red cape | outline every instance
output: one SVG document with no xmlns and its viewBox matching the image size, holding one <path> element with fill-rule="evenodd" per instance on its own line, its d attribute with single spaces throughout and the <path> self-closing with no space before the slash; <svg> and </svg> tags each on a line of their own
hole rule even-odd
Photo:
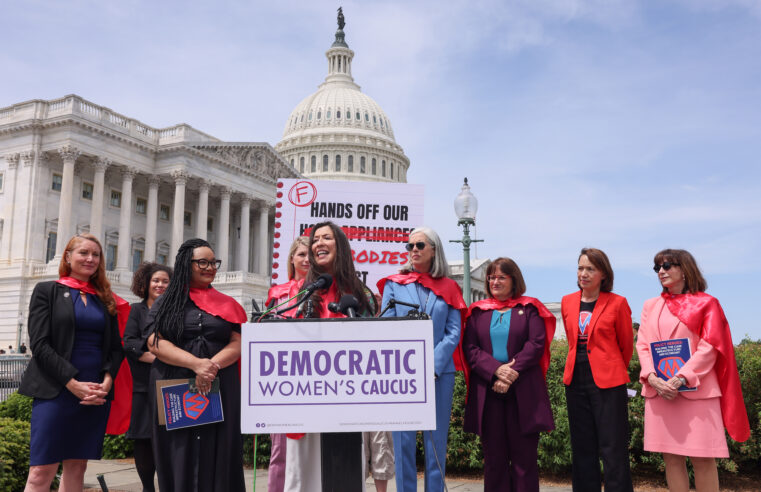
<svg viewBox="0 0 761 492">
<path fill-rule="evenodd" d="M 433 278 L 428 273 L 411 272 L 392 275 L 378 281 L 377 286 L 382 297 L 386 281 L 394 282 L 401 285 L 405 285 L 416 282 L 433 291 L 436 295 L 440 297 L 450 306 L 460 311 L 461 315 L 461 327 L 460 340 L 453 354 L 453 358 L 456 370 L 464 371 L 467 381 L 469 373 L 469 368 L 465 360 L 461 347 L 464 330 L 465 321 L 468 309 L 463 299 L 461 290 L 458 284 L 453 280 L 447 277 Z"/>
<path fill-rule="evenodd" d="M 265 306 L 269 306 L 272 300 L 277 304 L 293 297 L 299 293 L 304 280 L 299 280 L 291 279 L 290 281 L 283 284 L 276 285 L 271 287 L 268 292 L 268 297 L 265 303 Z"/>
<path fill-rule="evenodd" d="M 114 399 L 111 405 L 106 431 L 107 434 L 117 435 L 124 434 L 129 426 L 132 402 L 132 377 L 128 363 L 125 357 L 113 383 L 114 393 Z M 113 297 L 116 303 L 118 325 L 120 337 L 123 338 L 124 332 L 131 307 L 128 302 L 112 292 Z M 61 277 L 56 281 L 63 285 L 97 296 L 97 291 L 91 284 L 71 277 Z"/>
<path fill-rule="evenodd" d="M 662 295 L 670 312 L 701 338 L 705 340 L 719 352 L 715 366 L 722 395 L 720 402 L 724 426 L 732 439 L 739 442 L 745 442 L 750 436 L 750 428 L 742 393 L 729 324 L 717 299 L 707 294 L 701 293 L 672 295 L 666 293 Z"/>
<path fill-rule="evenodd" d="M 246 313 L 242 306 L 233 298 L 216 290 L 211 286 L 204 289 L 190 288 L 189 293 L 190 299 L 202 310 L 212 315 L 217 316 L 231 323 L 240 324 L 247 322 L 248 318 Z"/>
<path fill-rule="evenodd" d="M 531 305 L 537 308 L 540 316 L 543 320 L 545 325 L 545 341 L 544 352 L 540 361 L 540 365 L 546 378 L 551 356 L 550 349 L 551 343 L 553 339 L 556 326 L 556 318 L 538 299 L 526 296 L 522 296 L 502 301 L 492 298 L 482 300 L 471 304 L 467 314 L 467 318 L 472 314 L 473 310 L 478 309 L 483 311 L 504 309 L 505 308 L 512 308 L 517 305 Z"/>
</svg>

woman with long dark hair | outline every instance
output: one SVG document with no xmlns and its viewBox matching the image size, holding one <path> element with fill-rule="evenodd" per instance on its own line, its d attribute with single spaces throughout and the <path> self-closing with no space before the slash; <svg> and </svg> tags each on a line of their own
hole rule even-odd
<svg viewBox="0 0 761 492">
<path fill-rule="evenodd" d="M 750 437 L 750 429 L 738 374 L 730 329 L 722 308 L 717 299 L 705 293 L 707 284 L 693 256 L 687 250 L 667 249 L 655 254 L 653 267 L 662 288 L 661 295 L 645 302 L 636 344 L 641 366 L 640 380 L 645 401 L 644 426 L 644 450 L 663 453 L 667 483 L 671 492 L 689 491 L 689 478 L 685 462 L 688 455 L 693 467 L 696 490 L 719 491 L 716 459 L 729 457 L 724 429 L 735 440 L 742 443 Z M 686 340 L 688 355 L 668 369 L 654 365 L 652 343 L 669 341 Z"/>
<path fill-rule="evenodd" d="M 151 412 L 157 412 L 155 382 L 163 379 L 194 378 L 199 393 L 206 394 L 211 390 L 213 381 L 218 378 L 225 421 L 168 431 L 159 425 L 156 416 L 153 429 L 153 446 L 160 491 L 209 492 L 245 491 L 242 463 L 242 445 L 240 429 L 240 381 L 235 363 L 240 357 L 240 324 L 247 320 L 245 311 L 234 299 L 217 291 L 211 285 L 222 260 L 217 260 L 208 242 L 201 239 L 190 239 L 183 243 L 177 253 L 173 276 L 165 292 L 154 304 L 149 313 L 147 326 L 149 350 L 157 357 L 151 367 L 150 386 Z"/>
<path fill-rule="evenodd" d="M 359 302 L 358 317 L 372 317 L 377 313 L 378 307 L 372 293 L 357 277 L 352 258 L 350 244 L 344 232 L 334 223 L 328 221 L 319 223 L 312 227 L 309 238 L 309 260 L 311 268 L 304 282 L 308 285 L 324 274 L 330 275 L 333 280 L 329 288 L 317 291 L 303 306 L 302 315 L 320 318 L 335 318 L 346 317 L 342 314 L 330 312 L 328 308 L 328 303 L 338 303 L 343 295 L 352 294 Z M 322 464 L 320 458 L 321 434 L 307 434 L 297 439 L 288 439 L 285 481 L 284 490 L 304 492 L 321 490 L 321 474 Z M 380 450 L 381 442 L 386 442 L 382 436 L 376 436 L 377 449 Z M 376 487 L 385 490 L 381 479 L 376 480 Z M 393 463 L 393 454 L 382 461 Z M 385 448 L 387 455 L 391 453 L 391 447 L 388 443 Z M 372 433 L 386 435 L 390 440 L 390 433 Z"/>
<path fill-rule="evenodd" d="M 603 251 L 595 248 L 583 248 L 578 258 L 577 283 L 579 290 L 562 298 L 561 312 L 569 347 L 564 373 L 564 377 L 572 453 L 572 479 L 574 491 L 599 491 L 601 482 L 600 459 L 603 461 L 605 492 L 629 492 L 633 491 L 629 461 L 629 448 L 628 403 L 626 385 L 629 381 L 628 367 L 633 351 L 633 334 L 630 308 L 625 298 L 612 292 L 614 276 L 608 257 Z"/>
<path fill-rule="evenodd" d="M 58 281 L 38 282 L 31 296 L 28 322 L 30 341 L 33 356 L 23 376 L 19 392 L 34 398 L 31 421 L 30 468 L 25 491 L 49 491 L 59 465 L 63 461 L 62 490 L 81 490 L 88 460 L 101 458 L 104 435 L 113 423 L 108 421 L 115 381 L 123 359 L 119 321 L 127 317 L 129 306 L 127 302 L 112 293 L 105 271 L 105 264 L 101 246 L 96 237 L 88 234 L 78 234 L 68 241 L 61 257 Z"/>
<path fill-rule="evenodd" d="M 382 306 L 386 307 L 391 299 L 418 305 L 420 312 L 425 312 L 432 318 L 433 326 L 436 420 L 436 430 L 424 431 L 425 467 L 425 492 L 439 492 L 444 489 L 447 442 L 455 380 L 455 370 L 464 370 L 464 361 L 459 346 L 462 321 L 467 310 L 460 288 L 448 275 L 448 267 L 440 238 L 436 232 L 427 227 L 419 227 L 411 231 L 407 245 L 408 260 L 399 273 L 381 280 L 377 284 L 382 296 Z M 393 433 L 397 491 L 410 492 L 417 490 L 416 443 L 417 431 L 398 431 Z M 405 316 L 411 308 L 399 304 L 386 311 L 384 316 Z"/>
<path fill-rule="evenodd" d="M 266 305 L 272 307 L 281 304 L 297 295 L 310 268 L 309 257 L 309 241 L 307 237 L 299 236 L 293 242 L 290 248 L 287 261 L 288 282 L 273 286 L 269 290 Z M 267 490 L 271 492 L 282 492 L 284 487 L 287 440 L 286 434 L 270 434 L 271 443 Z M 291 305 L 298 300 L 294 299 L 287 305 Z M 284 309 L 284 305 L 278 309 Z"/>
<path fill-rule="evenodd" d="M 145 492 L 154 492 L 154 481 L 155 467 L 151 439 L 152 432 L 151 409 L 148 396 L 150 367 L 156 357 L 145 348 L 144 339 L 148 312 L 158 297 L 163 294 L 170 281 L 172 270 L 169 266 L 147 262 L 140 265 L 133 275 L 131 291 L 143 301 L 132 304 L 123 339 L 125 351 L 132 375 L 132 409 L 129 428 L 126 434 L 127 438 L 133 440 L 135 465 Z"/>
</svg>

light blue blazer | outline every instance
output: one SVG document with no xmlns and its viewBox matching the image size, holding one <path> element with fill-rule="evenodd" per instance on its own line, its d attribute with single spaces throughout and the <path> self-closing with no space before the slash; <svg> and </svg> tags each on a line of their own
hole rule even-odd
<svg viewBox="0 0 761 492">
<path fill-rule="evenodd" d="M 436 375 L 440 375 L 455 372 L 453 354 L 460 340 L 461 324 L 461 315 L 459 310 L 450 306 L 432 291 L 416 283 L 403 285 L 387 280 L 384 287 L 381 311 L 387 307 L 389 299 L 420 305 L 420 310 L 426 312 L 433 320 L 434 370 Z M 411 308 L 400 305 L 396 305 L 385 313 L 383 317 L 405 316 Z M 425 293 L 422 300 L 418 294 L 418 290 Z"/>
</svg>

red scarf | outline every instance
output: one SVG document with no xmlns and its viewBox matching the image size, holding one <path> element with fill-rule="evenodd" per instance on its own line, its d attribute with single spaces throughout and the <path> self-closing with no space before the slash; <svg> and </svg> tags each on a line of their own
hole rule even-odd
<svg viewBox="0 0 761 492">
<path fill-rule="evenodd" d="M 744 403 L 729 325 L 724 313 L 717 299 L 705 293 L 700 292 L 693 294 L 685 294 L 673 295 L 666 293 L 661 294 L 670 312 L 702 339 L 706 341 L 718 351 L 715 367 L 722 395 L 720 400 L 723 422 L 729 434 L 735 441 L 744 442 L 750 437 L 750 427 Z"/>
<path fill-rule="evenodd" d="M 128 363 L 125 356 L 118 373 L 113 383 L 114 396 L 109 415 L 106 432 L 108 434 L 117 435 L 124 434 L 128 429 L 130 420 L 132 399 L 132 378 Z M 112 291 L 113 298 L 116 303 L 117 316 L 120 338 L 123 338 L 124 331 L 130 310 L 130 304 Z M 83 292 L 97 296 L 98 292 L 91 284 L 71 277 L 66 276 L 58 279 L 57 282 L 70 288 L 74 288 Z"/>
<path fill-rule="evenodd" d="M 238 324 L 245 323 L 248 319 L 246 312 L 240 304 L 233 298 L 216 290 L 210 286 L 207 288 L 190 288 L 189 293 L 190 299 L 202 310 L 214 316 L 217 316 L 231 323 Z"/>
<path fill-rule="evenodd" d="M 264 306 L 269 306 L 274 299 L 276 305 L 297 295 L 303 284 L 304 280 L 299 280 L 291 279 L 289 282 L 271 287 L 268 292 L 268 297 Z"/>
<path fill-rule="evenodd" d="M 545 378 L 549 367 L 551 354 L 550 349 L 551 343 L 553 339 L 556 326 L 556 318 L 538 299 L 526 296 L 519 296 L 521 297 L 508 299 L 504 301 L 500 301 L 494 298 L 485 299 L 471 304 L 467 316 L 469 317 L 476 308 L 483 311 L 494 310 L 499 310 L 507 308 L 511 309 L 517 305 L 521 305 L 525 306 L 530 305 L 536 307 L 545 325 L 545 342 L 544 351 L 540 362 Z"/>
<path fill-rule="evenodd" d="M 461 315 L 461 327 L 460 340 L 453 354 L 453 358 L 456 370 L 464 371 L 467 381 L 469 373 L 469 368 L 465 360 L 461 347 L 464 330 L 465 321 L 468 309 L 463 299 L 461 290 L 458 284 L 453 280 L 447 277 L 434 278 L 428 273 L 411 272 L 392 275 L 378 281 L 377 286 L 382 297 L 386 281 L 390 281 L 402 285 L 406 285 L 412 283 L 418 283 L 434 292 L 438 296 L 442 298 L 448 305 L 460 311 Z"/>
</svg>

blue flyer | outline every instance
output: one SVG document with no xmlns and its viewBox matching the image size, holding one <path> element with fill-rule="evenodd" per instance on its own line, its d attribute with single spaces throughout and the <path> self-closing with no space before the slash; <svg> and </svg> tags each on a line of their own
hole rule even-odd
<svg viewBox="0 0 761 492">
<path fill-rule="evenodd" d="M 211 392 L 205 395 L 190 391 L 189 383 L 161 387 L 161 393 L 166 419 L 166 430 L 171 430 L 219 422 L 224 420 L 220 392 Z"/>
<path fill-rule="evenodd" d="M 667 381 L 677 374 L 679 370 L 689 359 L 691 355 L 689 340 L 684 338 L 659 341 L 650 343 L 655 374 L 662 379 Z M 697 387 L 689 387 L 684 385 L 677 390 L 681 392 L 690 391 L 696 391 Z"/>
</svg>

